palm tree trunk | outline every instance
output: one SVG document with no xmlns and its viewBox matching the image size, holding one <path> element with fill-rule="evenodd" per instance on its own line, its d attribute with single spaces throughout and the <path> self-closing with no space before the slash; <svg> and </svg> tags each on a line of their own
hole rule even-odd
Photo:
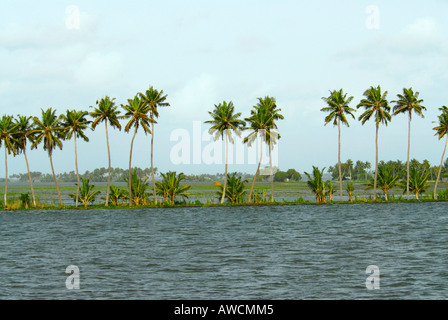
<svg viewBox="0 0 448 320">
<path fill-rule="evenodd" d="M 57 182 L 56 176 L 54 171 L 53 160 L 52 162 L 52 157 L 51 153 L 49 154 L 51 167 L 54 180 L 57 191 L 60 204 L 61 208 L 63 206 L 61 196 Z"/>
<path fill-rule="evenodd" d="M 272 160 L 271 147 L 271 143 L 269 144 L 269 148 L 270 166 L 270 170 L 271 188 L 271 202 L 274 202 L 274 192 L 273 175 Z"/>
<path fill-rule="evenodd" d="M 132 204 L 132 192 L 131 185 L 132 187 L 131 174 L 131 165 L 132 157 L 133 145 L 134 141 L 137 131 L 137 127 L 136 125 L 135 130 L 131 143 L 130 153 L 129 164 L 129 175 L 128 179 L 129 185 L 129 205 L 131 208 Z"/>
<path fill-rule="evenodd" d="M 378 166 L 378 137 L 379 125 L 377 122 L 376 127 L 376 154 L 375 169 L 374 186 L 374 190 L 373 201 L 376 202 L 376 190 L 377 184 Z"/>
<path fill-rule="evenodd" d="M 261 135 L 260 148 L 260 158 L 256 173 L 255 174 L 251 188 L 249 196 L 249 201 L 251 204 L 252 200 L 252 196 L 256 179 L 257 176 L 259 171 L 262 159 L 262 153 L 263 139 L 263 135 Z"/>
<path fill-rule="evenodd" d="M 442 155 L 441 164 L 440 164 L 438 173 L 435 185 L 433 196 L 434 199 L 436 199 L 436 194 L 438 182 L 440 178 L 441 172 L 443 166 L 443 162 L 444 158 L 448 143 L 448 135 L 447 133 L 447 137 L 444 150 Z"/>
<path fill-rule="evenodd" d="M 406 187 L 407 195 L 407 200 L 411 199 L 410 198 L 409 188 L 410 170 L 410 165 L 409 161 L 410 155 L 410 140 L 411 122 L 411 111 L 409 111 L 409 123 L 408 138 L 408 142 L 407 161 L 407 183 Z"/>
<path fill-rule="evenodd" d="M 340 120 L 338 117 L 338 132 L 339 130 L 338 137 L 338 159 L 339 175 L 340 193 L 340 199 L 341 203 L 343 201 L 342 196 L 343 192 L 342 183 L 342 177 L 341 158 L 341 131 L 340 124 Z"/>
<path fill-rule="evenodd" d="M 77 189 L 75 206 L 78 207 L 79 199 L 80 182 L 78 166 L 77 157 L 77 148 L 76 133 L 74 133 L 74 137 L 75 155 L 75 164 L 77 179 Z"/>
<path fill-rule="evenodd" d="M 5 152 L 5 184 L 4 201 L 4 206 L 6 209 L 7 205 L 7 191 L 8 177 L 8 173 L 7 156 L 7 147 L 6 145 L 4 146 Z"/>
<path fill-rule="evenodd" d="M 155 179 L 153 163 L 153 150 L 154 132 L 154 122 L 152 123 L 151 142 L 151 172 L 153 184 L 153 188 L 154 200 L 155 204 L 157 204 L 157 200 L 156 189 Z M 153 115 L 151 112 L 151 119 L 153 119 Z"/>
<path fill-rule="evenodd" d="M 107 120 L 105 121 L 106 135 L 107 144 L 108 156 L 108 182 L 106 194 L 106 198 L 105 207 L 108 207 L 109 201 L 110 190 L 111 172 L 111 161 L 110 150 L 108 134 Z"/>
<path fill-rule="evenodd" d="M 26 144 L 24 144 L 24 150 L 23 148 L 25 160 L 26 161 L 27 169 L 30 185 L 31 190 L 32 194 L 33 203 L 34 207 L 36 207 L 36 203 L 34 190 L 32 181 L 30 171 L 29 165 L 26 152 Z"/>
<path fill-rule="evenodd" d="M 227 183 L 228 162 L 228 142 L 227 129 L 225 133 L 226 147 L 226 154 L 225 171 L 224 184 L 223 188 L 223 192 L 221 200 L 221 204 L 223 204 L 225 199 Z"/>
</svg>

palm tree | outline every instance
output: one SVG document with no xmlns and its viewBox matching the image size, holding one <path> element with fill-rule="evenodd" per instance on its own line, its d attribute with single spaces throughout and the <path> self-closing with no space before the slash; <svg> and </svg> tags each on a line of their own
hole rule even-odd
<svg viewBox="0 0 448 320">
<path fill-rule="evenodd" d="M 83 131 L 87 129 L 91 121 L 86 120 L 85 116 L 89 113 L 86 111 L 66 110 L 66 115 L 61 115 L 61 126 L 65 129 L 66 133 L 65 139 L 70 140 L 73 135 L 74 139 L 75 159 L 75 165 L 77 180 L 77 191 L 76 195 L 75 206 L 78 207 L 79 194 L 80 190 L 80 180 L 78 167 L 77 146 L 77 137 L 82 139 L 87 142 L 89 141 L 89 138 L 85 135 Z"/>
<path fill-rule="evenodd" d="M 163 95 L 163 90 L 159 91 L 155 89 L 151 86 L 145 93 L 139 93 L 140 97 L 145 101 L 146 105 L 150 107 L 150 119 L 159 118 L 158 107 L 167 107 L 171 105 L 166 101 L 167 95 Z M 157 121 L 153 121 L 151 131 L 151 172 L 153 184 L 154 200 L 155 204 L 157 204 L 156 188 L 155 181 L 153 162 L 153 155 L 154 133 L 154 125 Z"/>
<path fill-rule="evenodd" d="M 443 107 L 438 109 L 443 112 L 438 116 L 438 125 L 432 129 L 436 131 L 436 137 L 437 135 L 440 141 L 445 135 L 447 138 L 445 144 L 444 150 L 442 156 L 441 162 L 439 168 L 435 185 L 434 189 L 433 198 L 436 199 L 436 195 L 438 182 L 439 181 L 443 165 L 443 162 L 445 155 L 448 143 L 448 107 L 444 106 Z"/>
<path fill-rule="evenodd" d="M 54 149 L 58 147 L 62 150 L 63 146 L 62 141 L 65 137 L 64 130 L 61 126 L 60 121 L 61 117 L 56 116 L 56 111 L 49 107 L 46 111 L 42 110 L 42 120 L 37 117 L 33 117 L 34 125 L 34 130 L 32 130 L 32 134 L 35 134 L 35 139 L 30 149 L 35 149 L 42 141 L 44 150 L 48 152 L 49 157 L 53 176 L 57 191 L 60 204 L 61 208 L 63 205 L 54 169 L 52 158 L 52 154 Z"/>
<path fill-rule="evenodd" d="M 349 182 L 346 186 L 346 190 L 349 195 L 349 201 L 352 202 L 353 202 L 353 198 L 354 186 L 352 182 Z"/>
<path fill-rule="evenodd" d="M 353 95 L 347 98 L 347 94 L 343 94 L 343 89 L 338 90 L 330 91 L 330 97 L 321 97 L 328 105 L 328 107 L 322 108 L 321 111 L 330 113 L 325 119 L 325 126 L 332 121 L 334 126 L 338 125 L 338 155 L 339 177 L 339 181 L 340 201 L 342 201 L 342 179 L 341 156 L 341 123 L 349 127 L 349 124 L 346 116 L 347 114 L 351 116 L 355 119 L 353 112 L 357 111 L 348 106 L 353 99 Z"/>
<path fill-rule="evenodd" d="M 248 182 L 248 180 L 242 180 L 241 176 L 236 177 L 236 173 L 232 173 L 234 174 L 228 175 L 228 185 L 226 189 L 225 189 L 223 185 L 217 182 L 214 184 L 220 189 L 217 193 L 220 198 L 222 198 L 223 193 L 224 195 L 224 190 L 225 190 L 225 198 L 229 199 L 232 203 L 238 203 L 242 201 L 243 197 L 246 192 L 244 189 L 244 184 Z"/>
<path fill-rule="evenodd" d="M 80 190 L 78 184 L 78 192 L 75 194 L 69 194 L 70 198 L 71 196 L 77 203 L 79 196 L 81 200 L 81 201 L 84 205 L 85 208 L 87 208 L 89 203 L 94 202 L 96 197 L 100 192 L 99 190 L 93 191 L 93 190 L 95 186 L 94 185 L 90 185 L 89 180 L 90 179 L 86 179 L 82 178 L 82 187 Z"/>
<path fill-rule="evenodd" d="M 417 200 L 419 199 L 419 195 L 420 193 L 424 193 L 429 186 L 427 183 L 429 176 L 430 172 L 424 172 L 426 171 L 421 172 L 416 168 L 411 168 L 410 170 L 410 174 L 409 189 L 414 192 L 415 195 Z M 405 187 L 404 193 L 405 193 L 407 189 L 407 184 Z"/>
<path fill-rule="evenodd" d="M 136 170 L 135 168 L 132 174 L 132 186 L 131 184 L 132 192 L 132 200 L 136 206 L 147 204 L 146 203 L 146 199 L 149 194 L 146 191 L 146 190 L 148 186 L 147 182 L 148 178 L 147 176 L 143 178 L 139 178 Z M 125 181 L 129 183 L 128 178 L 124 178 Z"/>
<path fill-rule="evenodd" d="M 257 176 L 259 172 L 263 153 L 262 148 L 264 141 L 268 141 L 269 143 L 273 143 L 277 139 L 279 135 L 273 131 L 269 130 L 273 125 L 273 115 L 270 109 L 263 107 L 255 106 L 251 113 L 251 117 L 244 119 L 249 123 L 249 127 L 244 127 L 243 130 L 251 130 L 248 136 L 244 138 L 243 143 L 248 143 L 249 147 L 256 140 L 257 136 L 260 136 L 260 157 L 258 166 L 252 184 L 249 196 L 249 202 L 252 202 L 252 196 L 255 183 Z"/>
<path fill-rule="evenodd" d="M 177 174 L 176 172 L 170 172 L 165 173 L 161 173 L 162 177 L 162 182 L 156 182 L 156 187 L 159 195 L 163 195 L 165 200 L 169 198 L 172 205 L 175 205 L 175 196 L 180 196 L 186 198 L 191 194 L 187 191 L 192 187 L 189 185 L 180 185 L 180 182 L 186 178 L 185 174 L 181 173 Z"/>
<path fill-rule="evenodd" d="M 18 118 L 15 119 L 17 144 L 18 146 L 16 150 L 18 154 L 23 151 L 26 164 L 27 168 L 28 175 L 32 196 L 33 204 L 35 208 L 36 206 L 35 194 L 34 190 L 30 170 L 26 151 L 27 145 L 28 140 L 33 141 L 33 138 L 31 133 L 33 129 L 33 123 L 29 121 L 33 118 L 29 116 L 30 117 L 18 115 Z"/>
<path fill-rule="evenodd" d="M 238 119 L 241 115 L 241 113 L 234 113 L 234 107 L 233 102 L 229 101 L 229 104 L 225 101 L 221 104 L 215 105 L 215 109 L 209 113 L 212 118 L 212 120 L 205 121 L 205 123 L 213 124 L 209 130 L 209 134 L 215 134 L 215 142 L 220 136 L 223 140 L 225 134 L 226 148 L 226 156 L 225 169 L 223 190 L 221 199 L 221 203 L 224 203 L 226 193 L 227 181 L 228 173 L 227 175 L 228 165 L 228 144 L 229 140 L 233 145 L 232 131 L 236 133 L 240 138 L 240 128 L 244 127 L 247 124 L 243 121 Z"/>
<path fill-rule="evenodd" d="M 318 203 L 325 202 L 325 194 L 326 188 L 325 183 L 323 180 L 323 173 L 325 169 L 325 168 L 321 170 L 320 171 L 318 167 L 313 166 L 313 175 L 312 177 L 309 173 L 305 172 L 305 174 L 308 178 L 307 185 L 311 191 L 315 194 L 316 200 Z"/>
<path fill-rule="evenodd" d="M 284 116 L 280 114 L 281 109 L 278 109 L 276 103 L 276 99 L 272 97 L 267 96 L 264 98 L 258 98 L 259 101 L 255 107 L 257 109 L 266 108 L 272 116 L 272 121 L 267 129 L 268 133 L 266 136 L 266 142 L 268 146 L 269 150 L 270 166 L 271 194 L 271 202 L 275 201 L 274 200 L 273 168 L 272 167 L 272 150 L 277 140 L 280 139 L 280 134 L 271 131 L 278 128 L 275 120 L 284 119 Z"/>
<path fill-rule="evenodd" d="M 8 172 L 7 155 L 13 153 L 15 156 L 16 152 L 16 147 L 17 141 L 14 135 L 17 125 L 13 123 L 13 117 L 11 116 L 3 115 L 0 124 L 0 148 L 3 144 L 5 151 L 5 181 L 4 204 L 5 208 L 7 204 L 7 192 L 8 176 Z"/>
<path fill-rule="evenodd" d="M 143 129 L 145 134 L 151 134 L 150 124 L 156 121 L 149 116 L 148 117 L 148 112 L 150 112 L 150 106 L 147 105 L 143 99 L 142 99 L 137 95 L 132 99 L 128 99 L 128 105 L 122 105 L 122 108 L 127 112 L 119 118 L 130 119 L 125 127 L 125 132 L 129 132 L 134 126 L 134 134 L 131 143 L 129 163 L 129 173 L 128 177 L 129 191 L 129 206 L 132 206 L 132 186 L 131 167 L 133 146 L 134 140 L 140 125 Z"/>
<path fill-rule="evenodd" d="M 95 108 L 91 106 L 91 108 L 94 108 L 94 111 L 89 113 L 90 116 L 94 118 L 94 120 L 92 123 L 92 130 L 95 130 L 96 126 L 101 122 L 105 122 L 106 136 L 107 147 L 108 155 L 108 184 L 106 194 L 106 200 L 105 205 L 107 208 L 109 201 L 110 190 L 111 170 L 111 161 L 109 141 L 108 132 L 108 122 L 112 128 L 117 128 L 121 131 L 121 125 L 118 119 L 120 112 L 115 105 L 114 98 L 109 98 L 109 96 L 106 96 L 99 101 L 97 99 L 96 104 L 99 106 Z"/>
<path fill-rule="evenodd" d="M 386 100 L 387 92 L 382 93 L 380 86 L 376 87 L 376 88 L 372 86 L 371 88 L 366 90 L 363 95 L 365 96 L 357 106 L 357 108 L 364 107 L 365 111 L 359 118 L 363 125 L 374 116 L 376 125 L 376 138 L 375 142 L 376 148 L 375 174 L 374 181 L 374 190 L 373 201 L 376 201 L 376 189 L 378 173 L 378 136 L 379 126 L 381 122 L 387 126 L 389 121 L 391 121 L 390 108 L 388 101 Z"/>
<path fill-rule="evenodd" d="M 388 194 L 389 190 L 393 188 L 396 184 L 399 178 L 399 176 L 395 173 L 393 171 L 391 167 L 387 165 L 381 165 L 378 167 L 377 186 L 384 192 L 385 200 L 388 201 Z M 368 185 L 367 189 L 371 189 L 374 185 L 374 181 L 372 178 L 372 180 Z"/>
<path fill-rule="evenodd" d="M 403 90 L 403 94 L 398 94 L 398 100 L 390 102 L 396 104 L 393 109 L 393 114 L 394 116 L 400 113 L 408 113 L 408 140 L 407 163 L 407 192 L 407 200 L 409 200 L 409 192 L 410 166 L 409 162 L 410 152 L 410 139 L 411 125 L 412 111 L 423 118 L 424 116 L 422 111 L 427 109 L 421 104 L 423 101 L 422 99 L 418 99 L 419 92 L 414 92 L 412 88 L 407 89 L 405 87 Z"/>
</svg>

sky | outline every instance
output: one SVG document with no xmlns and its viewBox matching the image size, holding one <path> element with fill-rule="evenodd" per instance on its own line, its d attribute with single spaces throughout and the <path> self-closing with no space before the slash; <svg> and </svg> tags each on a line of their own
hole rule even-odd
<svg viewBox="0 0 448 320">
<path fill-rule="evenodd" d="M 438 140 L 433 129 L 441 106 L 448 104 L 448 39 L 447 0 L 411 1 L 376 1 L 350 0 L 332 1 L 266 0 L 222 1 L 175 0 L 159 1 L 47 1 L 1 0 L 0 8 L 0 114 L 41 116 L 41 109 L 54 108 L 60 114 L 72 109 L 91 111 L 97 100 L 107 95 L 114 98 L 118 107 L 151 86 L 166 93 L 170 107 L 162 108 L 154 132 L 154 164 L 161 172 L 174 171 L 192 174 L 224 172 L 224 152 L 211 153 L 213 143 L 208 133 L 209 112 L 222 101 L 232 101 L 243 119 L 248 117 L 258 97 L 273 96 L 285 118 L 277 123 L 281 139 L 273 151 L 277 158 L 275 164 L 282 170 L 293 169 L 311 172 L 312 166 L 327 167 L 337 163 L 338 129 L 330 124 L 325 127 L 322 97 L 328 96 L 330 91 L 342 89 L 354 99 L 350 106 L 355 109 L 367 88 L 380 85 L 391 102 L 407 87 L 419 92 L 426 110 L 424 119 L 413 116 L 411 132 L 411 157 L 421 161 L 427 158 L 433 166 L 440 163 L 444 142 Z M 342 127 L 342 160 L 375 162 L 375 127 L 372 120 L 363 125 L 359 122 L 360 108 L 348 127 Z M 397 115 L 387 126 L 381 126 L 379 133 L 379 160 L 406 160 L 408 124 L 406 115 Z M 94 131 L 88 131 L 89 143 L 79 142 L 79 172 L 107 166 L 106 132 L 101 125 Z M 110 133 L 112 167 L 128 168 L 132 134 L 112 129 Z M 150 136 L 139 132 L 135 141 L 131 166 L 150 167 Z M 53 160 L 56 173 L 75 170 L 73 141 L 65 141 L 63 150 L 54 150 Z M 31 171 L 51 172 L 48 155 L 40 148 L 28 152 Z M 247 157 L 234 160 L 228 171 L 255 173 L 257 165 Z M 27 172 L 23 156 L 8 156 L 9 175 Z M 0 150 L 0 161 L 4 164 L 4 151 Z M 258 154 L 255 146 L 251 152 Z"/>
</svg>

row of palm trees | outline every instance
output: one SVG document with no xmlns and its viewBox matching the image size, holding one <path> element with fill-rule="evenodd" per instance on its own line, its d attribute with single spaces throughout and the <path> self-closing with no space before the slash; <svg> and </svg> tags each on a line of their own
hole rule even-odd
<svg viewBox="0 0 448 320">
<path fill-rule="evenodd" d="M 57 148 L 62 149 L 64 140 L 74 139 L 75 153 L 75 165 L 77 180 L 76 206 L 78 207 L 80 183 L 78 166 L 77 137 L 89 142 L 85 132 L 90 127 L 93 131 L 103 121 L 105 125 L 108 156 L 108 184 L 105 205 L 108 206 L 109 202 L 111 163 L 110 148 L 108 132 L 108 126 L 121 130 L 119 119 L 127 119 L 128 121 L 124 129 L 127 132 L 134 131 L 131 143 L 129 162 L 129 205 L 132 206 L 132 186 L 131 167 L 133 144 L 138 130 L 141 126 L 145 134 L 151 134 L 151 169 L 155 204 L 157 202 L 153 162 L 153 150 L 154 126 L 159 115 L 157 107 L 165 107 L 170 105 L 166 101 L 167 95 L 163 95 L 163 90 L 157 90 L 151 86 L 146 92 L 137 94 L 133 99 L 128 99 L 128 103 L 121 106 L 124 112 L 123 116 L 114 102 L 115 98 L 107 96 L 96 102 L 96 106 L 92 112 L 72 110 L 67 110 L 65 115 L 56 116 L 56 110 L 49 108 L 42 111 L 41 118 L 18 115 L 17 119 L 8 115 L 3 115 L 0 124 L 0 146 L 5 145 L 5 182 L 4 203 L 7 203 L 7 181 L 8 174 L 7 155 L 11 153 L 15 156 L 23 152 L 25 157 L 32 194 L 33 203 L 36 207 L 36 201 L 26 152 L 27 148 L 27 142 L 31 142 L 31 149 L 36 149 L 41 143 L 44 150 L 48 152 L 52 172 L 60 204 L 63 205 L 54 169 L 52 157 L 53 151 Z M 93 121 L 88 120 L 87 116 L 93 117 Z"/>
<path fill-rule="evenodd" d="M 357 104 L 357 109 L 364 108 L 364 112 L 360 115 L 358 119 L 363 125 L 372 118 L 375 121 L 376 133 L 375 143 L 376 153 L 373 199 L 376 202 L 376 194 L 378 174 L 378 134 L 380 124 L 388 125 L 393 116 L 400 114 L 408 114 L 408 137 L 407 160 L 407 167 L 406 190 L 407 198 L 409 201 L 409 189 L 410 173 L 409 164 L 410 152 L 411 122 L 413 113 L 424 118 L 423 112 L 427 108 L 422 105 L 423 100 L 419 98 L 419 92 L 414 92 L 412 88 L 404 88 L 402 94 L 397 94 L 398 99 L 388 102 L 387 97 L 388 91 L 383 92 L 380 86 L 376 87 L 372 86 L 363 93 L 364 98 Z M 339 183 L 340 199 L 342 202 L 342 187 L 341 152 L 341 123 L 349 127 L 349 123 L 347 119 L 348 115 L 355 119 L 354 112 L 357 111 L 348 105 L 353 101 L 353 96 L 348 97 L 341 89 L 339 90 L 330 91 L 330 96 L 321 98 L 326 102 L 327 106 L 320 110 L 329 113 L 325 118 L 325 125 L 332 122 L 334 126 L 338 126 L 338 153 Z M 440 140 L 446 135 L 448 144 L 448 110 L 445 106 L 439 109 L 442 113 L 438 117 L 438 124 L 434 129 Z M 438 174 L 433 195 L 435 199 L 437 186 L 444 159 L 446 149 L 446 145 L 442 156 L 442 160 Z M 390 104 L 395 104 L 392 110 Z"/>
</svg>

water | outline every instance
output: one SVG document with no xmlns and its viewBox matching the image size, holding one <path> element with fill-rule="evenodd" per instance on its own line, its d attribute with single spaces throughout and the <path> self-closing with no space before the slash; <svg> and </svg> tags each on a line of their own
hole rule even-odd
<svg viewBox="0 0 448 320">
<path fill-rule="evenodd" d="M 282 299 L 448 299 L 448 216 L 446 203 L 408 204 L 357 204 L 353 205 L 199 208 L 25 212 L 0 213 L 0 299 Z M 380 290 L 366 290 L 366 267 L 375 264 L 380 270 Z M 80 290 L 67 290 L 65 282 L 68 276 L 65 271 L 70 264 L 80 268 Z"/>
</svg>

